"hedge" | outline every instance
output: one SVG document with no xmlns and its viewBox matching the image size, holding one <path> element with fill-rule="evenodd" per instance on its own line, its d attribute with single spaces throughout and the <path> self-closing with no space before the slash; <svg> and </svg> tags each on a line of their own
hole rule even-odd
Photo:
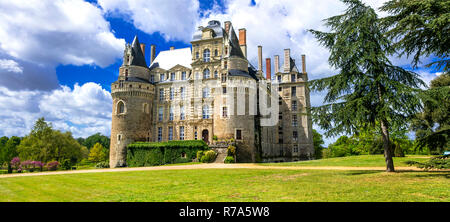
<svg viewBox="0 0 450 222">
<path fill-rule="evenodd" d="M 175 163 L 179 163 L 190 162 L 196 158 L 197 151 L 201 150 L 205 150 L 209 149 L 206 143 L 202 140 L 187 140 L 183 141 L 154 142 L 136 142 L 128 145 L 127 160 L 127 165 L 131 167 L 151 166 Z M 186 157 L 184 159 L 181 155 L 184 153 Z"/>
</svg>

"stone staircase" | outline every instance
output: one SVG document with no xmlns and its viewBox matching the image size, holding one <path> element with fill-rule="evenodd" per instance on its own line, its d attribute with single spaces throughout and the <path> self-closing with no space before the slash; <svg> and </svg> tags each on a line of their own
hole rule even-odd
<svg viewBox="0 0 450 222">
<path fill-rule="evenodd" d="M 224 163 L 224 161 L 227 156 L 227 148 L 212 148 L 217 154 L 215 161 L 212 163 Z"/>
</svg>

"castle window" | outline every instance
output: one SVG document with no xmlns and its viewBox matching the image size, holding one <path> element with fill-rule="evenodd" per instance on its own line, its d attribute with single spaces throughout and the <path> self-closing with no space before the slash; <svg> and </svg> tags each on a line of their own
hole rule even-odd
<svg viewBox="0 0 450 222">
<path fill-rule="evenodd" d="M 125 106 L 124 102 L 120 101 L 119 101 L 117 105 L 117 112 L 115 113 L 120 114 L 124 114 L 125 112 Z"/>
<path fill-rule="evenodd" d="M 160 74 L 160 80 L 162 83 L 165 79 L 165 74 Z"/>
<path fill-rule="evenodd" d="M 164 90 L 165 89 L 161 88 L 159 90 L 159 100 L 162 101 L 164 100 Z"/>
<path fill-rule="evenodd" d="M 197 140 L 198 139 L 197 132 L 196 130 L 194 133 L 194 139 Z"/>
<path fill-rule="evenodd" d="M 214 78 L 218 78 L 218 71 L 216 69 L 214 72 Z"/>
<path fill-rule="evenodd" d="M 282 87 L 278 87 L 278 91 L 281 92 L 282 91 Z"/>
<path fill-rule="evenodd" d="M 179 130 L 180 134 L 180 140 L 184 140 L 184 135 L 185 137 L 184 132 L 184 126 L 180 126 Z"/>
<path fill-rule="evenodd" d="M 227 69 L 227 61 L 224 61 L 224 68 Z"/>
<path fill-rule="evenodd" d="M 180 109 L 180 120 L 184 120 L 185 118 L 185 113 L 184 106 L 181 106 Z"/>
<path fill-rule="evenodd" d="M 158 127 L 158 142 L 161 142 L 162 140 L 162 127 Z"/>
<path fill-rule="evenodd" d="M 277 78 L 279 83 L 283 82 L 282 81 L 281 75 L 278 75 Z"/>
<path fill-rule="evenodd" d="M 154 83 L 154 75 L 151 75 L 150 78 L 150 82 L 153 83 Z"/>
<path fill-rule="evenodd" d="M 149 105 L 146 103 L 144 103 L 143 106 L 143 112 L 147 113 L 148 115 L 149 111 Z"/>
<path fill-rule="evenodd" d="M 161 121 L 159 122 L 163 121 L 163 111 L 164 113 L 163 107 L 159 107 L 158 116 L 158 121 Z"/>
<path fill-rule="evenodd" d="M 195 56 L 196 54 L 195 58 L 198 59 L 199 59 L 199 52 L 196 52 Z"/>
<path fill-rule="evenodd" d="M 298 141 L 298 132 L 297 131 L 293 131 L 293 141 Z"/>
<path fill-rule="evenodd" d="M 185 88 L 184 87 L 180 87 L 180 94 L 181 100 L 184 100 L 185 98 Z"/>
<path fill-rule="evenodd" d="M 125 77 L 128 77 L 128 69 L 125 69 Z"/>
<path fill-rule="evenodd" d="M 203 98 L 208 98 L 209 96 L 209 88 L 207 87 L 205 88 L 203 88 L 202 95 Z"/>
<path fill-rule="evenodd" d="M 119 88 L 123 88 L 123 82 L 125 81 L 121 80 L 119 82 Z"/>
<path fill-rule="evenodd" d="M 214 54 L 216 56 L 218 56 L 218 51 L 219 50 L 215 49 Z"/>
<path fill-rule="evenodd" d="M 228 48 L 229 47 L 225 46 L 225 54 L 228 54 Z"/>
<path fill-rule="evenodd" d="M 279 120 L 282 120 L 282 112 L 280 112 L 279 115 Z"/>
<path fill-rule="evenodd" d="M 170 140 L 168 141 L 173 140 L 173 127 L 171 126 L 169 127 L 168 128 L 168 140 Z"/>
<path fill-rule="evenodd" d="M 202 115 L 203 119 L 208 119 L 210 118 L 209 113 L 209 107 L 210 106 L 207 105 L 203 106 L 202 111 Z"/>
<path fill-rule="evenodd" d="M 119 134 L 117 136 L 117 141 L 120 142 L 122 138 L 122 136 L 123 135 Z"/>
<path fill-rule="evenodd" d="M 297 127 L 298 125 L 297 119 L 297 115 L 292 115 L 292 125 L 293 127 Z"/>
<path fill-rule="evenodd" d="M 203 79 L 211 78 L 210 77 L 210 70 L 209 69 L 205 69 L 203 72 Z"/>
<path fill-rule="evenodd" d="M 293 111 L 296 111 L 297 109 L 297 101 L 292 101 L 292 103 L 291 107 Z"/>
<path fill-rule="evenodd" d="M 186 72 L 182 72 L 181 76 L 181 80 L 186 80 Z"/>
<path fill-rule="evenodd" d="M 174 81 L 175 79 L 175 73 L 171 73 L 170 80 L 170 81 Z"/>
<path fill-rule="evenodd" d="M 296 82 L 296 76 L 297 75 L 293 74 L 291 76 L 291 82 Z"/>
<path fill-rule="evenodd" d="M 296 144 L 294 144 L 293 149 L 293 153 L 298 153 L 298 145 Z"/>
<path fill-rule="evenodd" d="M 203 52 L 203 61 L 206 62 L 210 62 L 210 51 L 209 49 L 205 49 Z"/>
<path fill-rule="evenodd" d="M 238 140 L 242 140 L 242 130 L 238 129 L 236 131 L 236 138 L 234 139 Z"/>
<path fill-rule="evenodd" d="M 129 88 L 132 88 L 132 85 L 130 83 Z"/>
<path fill-rule="evenodd" d="M 279 105 L 282 105 L 282 98 L 283 97 L 279 96 Z"/>
<path fill-rule="evenodd" d="M 169 121 L 173 121 L 174 118 L 173 107 L 170 107 L 169 110 Z"/>
<path fill-rule="evenodd" d="M 173 100 L 174 98 L 174 90 L 171 86 L 170 91 L 170 100 Z"/>
<path fill-rule="evenodd" d="M 227 88 L 226 87 L 222 87 L 223 91 L 223 94 L 226 94 L 227 92 Z"/>
<path fill-rule="evenodd" d="M 226 74 L 222 74 L 222 82 L 226 82 Z"/>
<path fill-rule="evenodd" d="M 296 96 L 296 87 L 291 87 L 291 96 L 294 97 Z"/>
<path fill-rule="evenodd" d="M 229 117 L 228 116 L 227 112 L 227 110 L 228 112 L 227 107 L 222 107 L 222 116 L 225 118 Z"/>
</svg>

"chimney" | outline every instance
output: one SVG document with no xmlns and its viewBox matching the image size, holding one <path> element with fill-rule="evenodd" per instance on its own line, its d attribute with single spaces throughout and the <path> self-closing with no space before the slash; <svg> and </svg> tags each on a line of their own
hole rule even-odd
<svg viewBox="0 0 450 222">
<path fill-rule="evenodd" d="M 231 22 L 229 21 L 227 21 L 223 24 L 225 24 L 225 31 L 228 35 L 229 33 L 229 31 L 231 26 Z"/>
<path fill-rule="evenodd" d="M 258 71 L 262 71 L 262 46 L 258 46 Z"/>
<path fill-rule="evenodd" d="M 246 29 L 244 28 L 240 29 L 239 30 L 239 43 L 241 50 L 243 53 L 246 59 L 247 57 L 247 53 L 246 36 Z"/>
<path fill-rule="evenodd" d="M 304 55 L 302 55 L 302 73 L 305 74 L 306 74 L 306 56 Z"/>
<path fill-rule="evenodd" d="M 156 47 L 153 43 L 151 46 L 151 53 L 150 51 L 151 54 L 150 63 L 154 63 L 153 62 L 155 58 L 155 47 Z"/>
<path fill-rule="evenodd" d="M 290 49 L 285 49 L 284 52 L 284 72 L 286 73 L 290 72 Z"/>
<path fill-rule="evenodd" d="M 266 79 L 270 81 L 271 79 L 271 60 L 270 58 L 266 58 Z"/>
<path fill-rule="evenodd" d="M 141 43 L 140 45 L 142 53 L 145 59 L 145 44 Z"/>
<path fill-rule="evenodd" d="M 275 55 L 275 59 L 274 64 L 275 62 L 274 66 L 275 65 L 274 69 L 274 73 L 277 74 L 279 71 L 279 55 Z"/>
<path fill-rule="evenodd" d="M 170 50 L 174 50 L 175 49 L 173 45 L 172 47 L 171 45 Z"/>
</svg>

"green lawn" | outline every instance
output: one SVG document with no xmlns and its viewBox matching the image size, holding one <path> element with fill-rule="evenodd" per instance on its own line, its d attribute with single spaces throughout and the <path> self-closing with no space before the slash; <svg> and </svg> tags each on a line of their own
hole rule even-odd
<svg viewBox="0 0 450 222">
<path fill-rule="evenodd" d="M 104 201 L 108 202 L 127 201 L 156 201 L 160 202 L 189 201 L 228 201 L 242 202 L 251 201 L 296 201 L 306 202 L 313 201 L 336 201 L 353 202 L 366 201 L 370 202 L 391 201 L 417 201 L 450 202 L 450 191 L 449 186 L 450 172 L 407 172 L 387 173 L 382 171 L 342 170 L 310 170 L 280 169 L 191 169 L 189 170 L 170 170 L 88 173 L 4 178 L 0 178 L 0 201 Z M 295 163 L 263 164 L 264 165 L 353 166 L 384 166 L 383 156 L 356 156 Z M 396 165 L 400 167 L 402 161 L 411 159 L 426 160 L 423 156 L 412 156 L 405 158 L 395 158 Z"/>
<path fill-rule="evenodd" d="M 383 155 L 362 155 L 358 156 L 352 156 L 333 158 L 315 160 L 307 161 L 291 162 L 275 163 L 264 163 L 261 165 L 286 166 L 335 166 L 366 167 L 381 167 L 386 166 L 385 160 Z M 393 157 L 394 162 L 394 166 L 409 166 L 404 162 L 409 161 L 416 161 L 423 162 L 429 159 L 432 156 L 418 155 L 408 155 L 405 157 Z"/>
</svg>

